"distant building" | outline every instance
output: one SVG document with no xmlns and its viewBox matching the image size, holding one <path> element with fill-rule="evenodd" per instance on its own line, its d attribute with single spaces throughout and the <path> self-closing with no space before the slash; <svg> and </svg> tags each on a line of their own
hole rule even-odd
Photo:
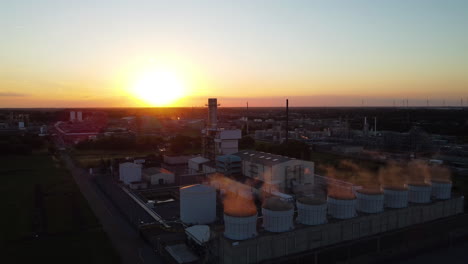
<svg viewBox="0 0 468 264">
<path fill-rule="evenodd" d="M 76 112 L 74 111 L 70 111 L 70 117 L 69 121 L 75 121 L 76 119 Z"/>
</svg>

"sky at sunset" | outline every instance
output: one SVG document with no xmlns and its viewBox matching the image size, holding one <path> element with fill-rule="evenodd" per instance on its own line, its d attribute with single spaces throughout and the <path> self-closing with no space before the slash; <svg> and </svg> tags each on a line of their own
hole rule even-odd
<svg viewBox="0 0 468 264">
<path fill-rule="evenodd" d="M 322 106 L 401 105 L 403 99 L 408 99 L 410 105 L 426 105 L 428 98 L 431 105 L 460 105 L 462 98 L 468 106 L 468 1 L 410 0 L 365 1 L 345 0 L 302 1 L 268 0 L 206 1 L 108 0 L 92 1 L 17 0 L 0 2 L 0 107 L 97 107 L 154 106 L 202 106 L 208 97 L 218 97 L 222 106 L 244 106 L 247 100 L 250 106 L 280 106 L 289 97 L 291 106 Z"/>
</svg>

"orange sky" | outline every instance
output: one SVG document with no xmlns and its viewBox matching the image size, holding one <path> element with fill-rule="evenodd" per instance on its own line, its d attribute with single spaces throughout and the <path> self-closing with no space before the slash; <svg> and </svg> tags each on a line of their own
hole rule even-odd
<svg viewBox="0 0 468 264">
<path fill-rule="evenodd" d="M 0 3 L 0 24 L 3 30 L 0 45 L 0 107 L 77 107 L 204 106 L 207 97 L 219 97 L 223 106 L 244 106 L 247 100 L 253 106 L 283 106 L 285 98 L 291 98 L 291 106 L 349 106 L 400 105 L 402 100 L 409 99 L 410 105 L 426 105 L 429 98 L 430 105 L 461 105 L 461 98 L 468 104 L 468 36 L 465 31 L 468 26 L 468 3 L 461 1 L 440 2 L 431 0 L 399 1 L 321 1 L 313 2 L 260 1 L 236 1 L 236 5 L 206 0 L 181 4 L 162 1 L 111 1 L 62 3 L 49 0 L 37 2 L 19 0 Z M 148 81 L 137 93 L 135 87 L 145 73 L 152 70 L 172 73 L 178 80 Z M 158 96 L 170 98 L 179 82 L 183 84 L 183 94 L 178 100 L 162 102 Z"/>
</svg>

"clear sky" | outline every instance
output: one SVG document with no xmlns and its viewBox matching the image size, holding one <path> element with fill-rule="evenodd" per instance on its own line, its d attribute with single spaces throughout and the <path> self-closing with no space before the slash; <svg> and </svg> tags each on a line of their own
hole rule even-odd
<svg viewBox="0 0 468 264">
<path fill-rule="evenodd" d="M 12 1 L 0 1 L 0 107 L 52 107 L 135 106 L 152 105 L 148 97 L 174 90 L 172 82 L 147 81 L 152 90 L 135 94 L 135 85 L 149 69 L 168 72 L 184 87 L 183 97 L 171 103 L 175 106 L 202 106 L 208 97 L 218 97 L 224 106 L 243 106 L 247 100 L 251 106 L 276 106 L 284 103 L 284 98 L 289 98 L 292 106 L 386 105 L 399 104 L 407 97 L 411 105 L 425 105 L 428 98 L 431 105 L 441 105 L 444 99 L 446 104 L 459 105 L 461 97 L 468 106 L 468 1 L 434 0 L 367 0 L 316 1 L 272 0 L 259 1 L 249 0 L 224 1 L 90 0 L 71 1 L 61 0 L 16 0 Z"/>
</svg>

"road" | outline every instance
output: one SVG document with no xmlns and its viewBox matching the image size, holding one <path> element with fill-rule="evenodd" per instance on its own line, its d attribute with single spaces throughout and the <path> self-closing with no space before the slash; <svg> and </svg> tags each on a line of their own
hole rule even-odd
<svg viewBox="0 0 468 264">
<path fill-rule="evenodd" d="M 163 262 L 147 244 L 139 237 L 138 233 L 124 218 L 114 205 L 91 180 L 91 177 L 86 170 L 75 166 L 72 160 L 66 151 L 59 151 L 60 155 L 66 166 L 72 175 L 81 192 L 88 202 L 92 210 L 101 223 L 104 230 L 110 238 L 112 244 L 119 254 L 123 264 L 132 264 L 139 263 L 143 264 L 152 263 L 158 264 Z M 56 145 L 60 149 L 60 143 Z"/>
</svg>

